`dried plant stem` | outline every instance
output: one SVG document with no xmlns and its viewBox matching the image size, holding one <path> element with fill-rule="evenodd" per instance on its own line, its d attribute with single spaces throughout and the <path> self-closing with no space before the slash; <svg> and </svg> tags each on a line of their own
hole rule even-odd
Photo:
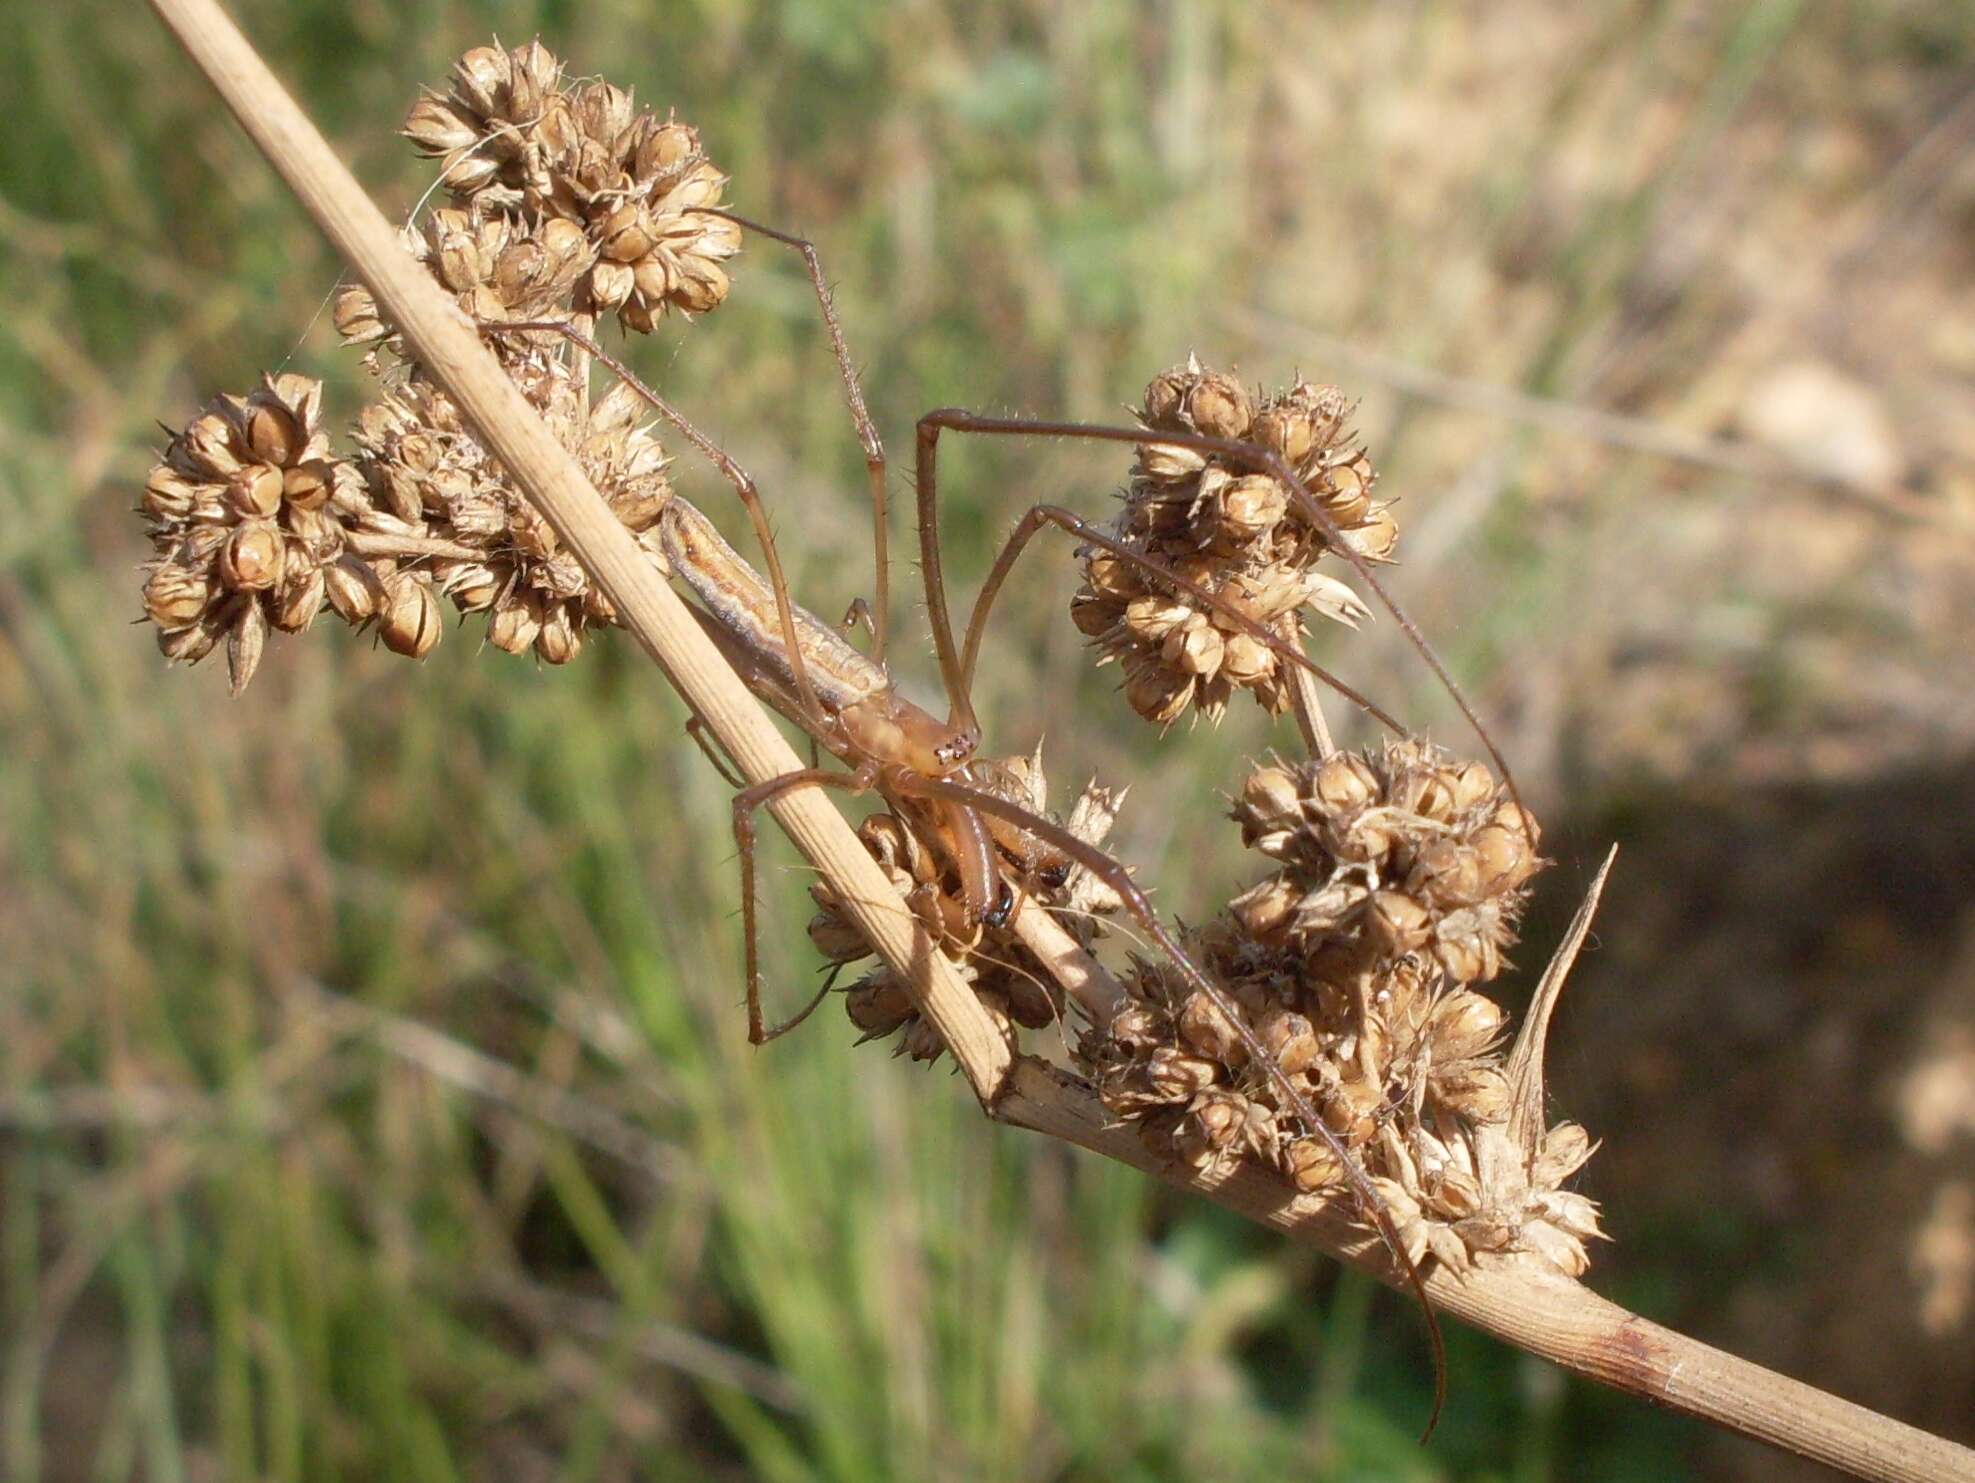
<svg viewBox="0 0 1975 1483">
<path fill-rule="evenodd" d="M 1322 689 L 1312 672 L 1297 666 L 1291 670 L 1293 708 L 1298 728 L 1312 756 L 1320 760 L 1329 758 L 1336 749 L 1321 706 Z"/>
<path fill-rule="evenodd" d="M 1426 1281 L 1437 1307 L 1505 1341 L 1591 1379 L 1862 1477 L 1917 1482 L 1975 1478 L 1975 1453 L 1659 1326 L 1607 1301 L 1572 1279 L 1537 1275 L 1525 1268 L 1479 1268 L 1463 1281 L 1436 1267 Z M 1245 1162 L 1214 1183 L 1160 1163 L 1130 1129 L 1118 1126 L 1088 1092 L 1051 1068 L 1028 1060 L 1018 1063 L 1012 1088 L 998 1109 L 1004 1120 L 1072 1142 L 1214 1200 L 1296 1240 L 1351 1262 L 1391 1286 L 1399 1281 L 1381 1244 L 1318 1198 L 1289 1196 L 1278 1181 Z"/>
<path fill-rule="evenodd" d="M 461 406 L 650 652 L 752 781 L 799 768 L 795 754 L 477 338 L 470 324 L 398 242 L 395 233 L 213 0 L 150 1 L 436 378 Z M 1731 1357 L 1618 1309 L 1574 1281 L 1483 1266 L 1462 1280 L 1437 1269 L 1428 1282 L 1435 1302 L 1487 1332 L 1589 1377 L 1867 1478 L 1895 1480 L 1975 1479 L 1975 1453 Z M 1216 1179 L 1162 1164 L 1066 1072 L 1014 1055 L 972 993 L 960 983 L 840 816 L 813 789 L 786 794 L 771 807 L 790 837 L 833 886 L 858 925 L 911 987 L 921 1011 L 936 1026 L 985 1107 L 1002 1120 L 1066 1140 L 1146 1171 L 1358 1265 L 1396 1286 L 1399 1278 L 1378 1238 L 1320 1199 L 1294 1196 L 1281 1182 L 1242 1163 Z"/>
<path fill-rule="evenodd" d="M 1106 1026 L 1127 999 L 1125 991 L 1110 972 L 1089 955 L 1063 927 L 1031 898 L 1024 898 L 1011 924 L 1013 931 L 1063 989 L 1083 1008 L 1093 1025 Z"/>
</svg>

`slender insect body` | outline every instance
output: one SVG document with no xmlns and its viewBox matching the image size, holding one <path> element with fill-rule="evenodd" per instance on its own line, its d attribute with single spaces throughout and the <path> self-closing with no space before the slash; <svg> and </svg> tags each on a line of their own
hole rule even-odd
<svg viewBox="0 0 1975 1483">
<path fill-rule="evenodd" d="M 770 583 L 733 550 L 707 517 L 689 502 L 675 495 L 661 514 L 658 525 L 662 548 L 672 570 L 723 627 L 795 692 L 796 681 Z M 891 692 L 891 679 L 884 668 L 858 651 L 813 613 L 794 606 L 796 636 L 806 671 L 819 702 L 830 711 L 845 712 L 874 696 Z"/>
</svg>

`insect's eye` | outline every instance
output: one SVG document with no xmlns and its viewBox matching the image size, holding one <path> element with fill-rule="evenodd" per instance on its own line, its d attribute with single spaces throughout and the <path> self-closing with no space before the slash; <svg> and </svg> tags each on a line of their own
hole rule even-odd
<svg viewBox="0 0 1975 1483">
<path fill-rule="evenodd" d="M 938 743 L 934 749 L 935 757 L 942 767 L 951 768 L 957 767 L 969 759 L 977 746 L 976 739 L 968 735 L 958 735 Z"/>
</svg>

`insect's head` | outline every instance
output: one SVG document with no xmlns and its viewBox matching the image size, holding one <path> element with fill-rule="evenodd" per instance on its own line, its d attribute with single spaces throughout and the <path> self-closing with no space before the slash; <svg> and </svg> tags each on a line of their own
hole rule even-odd
<svg viewBox="0 0 1975 1483">
<path fill-rule="evenodd" d="M 932 744 L 932 752 L 937 772 L 943 775 L 955 771 L 964 766 L 974 757 L 980 742 L 980 734 L 977 728 L 969 727 L 964 728 L 944 727 L 942 736 Z"/>
<path fill-rule="evenodd" d="M 978 728 L 950 726 L 894 692 L 884 692 L 843 710 L 839 719 L 853 744 L 862 755 L 887 766 L 895 766 L 932 777 L 946 777 L 967 764 L 977 752 L 980 739 Z"/>
</svg>

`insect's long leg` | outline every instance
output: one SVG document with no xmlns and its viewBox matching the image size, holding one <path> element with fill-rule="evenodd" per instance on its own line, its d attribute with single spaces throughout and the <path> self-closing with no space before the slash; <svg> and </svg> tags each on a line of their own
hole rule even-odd
<svg viewBox="0 0 1975 1483">
<path fill-rule="evenodd" d="M 747 785 L 744 779 L 736 773 L 710 738 L 713 734 L 696 711 L 688 716 L 685 726 L 686 733 L 724 781 L 736 790 L 744 789 Z"/>
<path fill-rule="evenodd" d="M 1095 875 L 1120 897 L 1126 909 L 1178 970 L 1189 989 L 1203 993 L 1240 1040 L 1251 1065 L 1268 1078 L 1306 1129 L 1321 1140 L 1339 1161 L 1357 1205 L 1375 1227 L 1425 1314 L 1435 1366 L 1435 1400 L 1426 1430 L 1430 1435 L 1445 1399 L 1446 1371 L 1444 1340 L 1420 1272 L 1406 1250 L 1387 1205 L 1340 1136 L 1325 1123 L 1305 1095 L 1262 1042 L 1226 991 L 1192 960 L 1159 919 L 1149 899 L 1124 864 L 1054 822 L 996 794 L 953 780 L 915 774 L 893 776 L 886 786 L 904 795 L 940 799 L 1006 820 L 1033 837 L 1063 852 Z"/>
<path fill-rule="evenodd" d="M 844 389 L 847 406 L 865 455 L 872 508 L 875 569 L 875 605 L 872 624 L 873 658 L 881 664 L 885 662 L 889 607 L 889 576 L 886 459 L 881 440 L 866 407 L 860 383 L 850 357 L 832 295 L 817 250 L 811 242 L 725 210 L 711 210 L 705 213 L 726 219 L 747 230 L 797 250 L 803 258 L 822 316 Z"/>
<path fill-rule="evenodd" d="M 1071 437 L 1139 445 L 1164 446 L 1220 455 L 1281 481 L 1298 511 L 1323 535 L 1328 545 L 1348 562 L 1399 626 L 1471 726 L 1519 807 L 1520 797 L 1507 762 L 1468 699 L 1422 633 L 1389 592 L 1372 567 L 1284 461 L 1272 451 L 1252 444 L 1205 435 L 1133 427 L 982 416 L 960 408 L 941 408 L 925 414 L 916 427 L 915 469 L 922 565 L 927 581 L 927 604 L 943 676 L 956 704 L 955 724 L 973 725 L 973 708 L 962 684 L 963 673 L 945 598 L 939 555 L 934 467 L 938 437 L 942 430 L 1006 436 Z"/>
<path fill-rule="evenodd" d="M 740 858 L 747 1004 L 750 1043 L 758 1046 L 789 1032 L 812 1012 L 821 996 L 792 1019 L 772 1029 L 763 1029 L 757 927 L 755 852 L 756 836 L 754 816 L 758 809 L 782 794 L 804 785 L 831 788 L 855 794 L 867 791 L 877 782 L 877 765 L 868 762 L 850 774 L 812 767 L 783 774 L 742 790 L 732 799 L 732 827 Z"/>
<path fill-rule="evenodd" d="M 805 709 L 821 723 L 826 719 L 808 675 L 798 637 L 794 606 L 764 504 L 752 479 L 729 454 L 633 372 L 631 368 L 572 325 L 562 321 L 493 322 L 481 321 L 477 326 L 484 332 L 555 332 L 612 371 L 711 462 L 735 488 L 761 546 L 795 685 Z"/>
<path fill-rule="evenodd" d="M 1046 504 L 1031 507 L 1010 534 L 977 595 L 970 617 L 961 659 L 961 683 L 970 692 L 989 609 L 1014 564 L 1035 534 L 1046 525 L 1053 525 L 1075 537 L 1103 549 L 1220 614 L 1283 659 L 1305 670 L 1396 733 L 1406 730 L 1396 719 L 1353 687 L 1308 658 L 1301 649 L 1261 623 L 1238 611 L 1222 598 L 1128 546 L 1066 508 Z"/>
</svg>

